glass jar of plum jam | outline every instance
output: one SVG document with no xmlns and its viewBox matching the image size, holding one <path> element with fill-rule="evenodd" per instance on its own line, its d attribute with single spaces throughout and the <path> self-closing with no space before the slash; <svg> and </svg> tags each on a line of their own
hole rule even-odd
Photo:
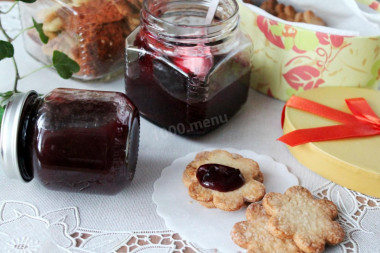
<svg viewBox="0 0 380 253">
<path fill-rule="evenodd" d="M 114 194 L 125 188 L 132 179 L 136 168 L 139 140 L 139 113 L 135 106 L 124 94 L 115 92 L 95 91 L 58 88 L 41 98 L 35 91 L 14 95 L 6 106 L 1 127 L 0 147 L 2 166 L 8 176 L 28 182 L 35 178 L 48 188 L 56 190 L 79 191 L 91 193 Z"/>
<path fill-rule="evenodd" d="M 144 0 L 141 15 L 141 26 L 127 37 L 126 48 L 126 71 L 125 78 L 127 95 L 135 102 L 141 114 L 154 123 L 178 134 L 185 135 L 201 135 L 209 132 L 229 120 L 240 108 L 245 102 L 248 94 L 252 52 L 252 43 L 239 29 L 238 5 L 235 0 L 221 0 L 211 24 L 204 24 L 211 0 L 196 1 L 160 0 Z"/>
</svg>

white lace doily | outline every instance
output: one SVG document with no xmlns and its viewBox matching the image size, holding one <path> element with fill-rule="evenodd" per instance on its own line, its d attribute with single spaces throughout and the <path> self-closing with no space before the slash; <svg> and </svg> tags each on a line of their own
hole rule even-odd
<svg viewBox="0 0 380 253">
<path fill-rule="evenodd" d="M 179 253 L 198 252 L 206 253 L 217 252 L 216 250 L 204 250 L 195 245 L 182 240 L 178 234 L 169 230 L 157 231 L 125 231 L 111 232 L 84 228 L 80 226 L 80 213 L 76 207 L 69 207 L 51 211 L 41 214 L 38 208 L 30 203 L 9 200 L 2 202 L 0 209 L 0 252 L 18 253 L 51 252 L 79 252 L 83 253 L 96 252 L 118 253 L 125 252 Z M 336 185 L 330 182 L 322 187 L 313 191 L 314 195 L 319 198 L 326 198 L 332 200 L 340 209 L 338 222 L 345 228 L 346 237 L 343 243 L 334 247 L 327 247 L 326 252 L 379 253 L 380 223 L 379 215 L 380 207 L 380 199 L 373 198 Z"/>
<path fill-rule="evenodd" d="M 313 193 L 317 198 L 332 200 L 337 206 L 339 210 L 339 216 L 338 220 L 345 230 L 346 236 L 344 242 L 333 248 L 328 250 L 328 252 L 376 253 L 380 252 L 379 246 L 380 240 L 380 199 L 375 198 L 365 195 L 359 193 L 337 185 L 333 183 L 329 183 L 313 191 Z"/>
<path fill-rule="evenodd" d="M 26 253 L 49 252 L 59 253 L 68 252 L 88 253 L 91 252 L 110 253 L 117 252 L 163 253 L 176 252 L 191 252 L 202 251 L 196 246 L 188 243 L 182 240 L 179 235 L 171 231 L 135 231 L 115 232 L 94 230 L 80 227 L 80 216 L 77 207 L 69 207 L 40 214 L 38 208 L 30 203 L 15 201 L 4 201 L 0 208 L 0 252 L 15 253 Z"/>
</svg>

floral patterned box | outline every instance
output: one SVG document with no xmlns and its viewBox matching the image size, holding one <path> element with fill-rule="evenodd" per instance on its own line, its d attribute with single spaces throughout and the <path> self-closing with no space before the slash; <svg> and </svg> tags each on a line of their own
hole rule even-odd
<svg viewBox="0 0 380 253">
<path fill-rule="evenodd" d="M 293 95 L 313 88 L 329 86 L 338 86 L 361 87 L 375 89 L 380 85 L 380 37 L 350 37 L 318 32 L 280 22 L 254 12 L 241 1 L 239 0 L 242 29 L 250 36 L 254 43 L 253 66 L 251 78 L 251 86 L 261 92 L 278 99 L 286 101 Z M 375 10 L 380 10 L 379 3 L 373 0 L 358 0 Z"/>
</svg>

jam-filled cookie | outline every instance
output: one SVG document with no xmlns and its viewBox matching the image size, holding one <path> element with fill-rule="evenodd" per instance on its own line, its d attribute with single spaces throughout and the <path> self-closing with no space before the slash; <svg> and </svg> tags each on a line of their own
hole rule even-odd
<svg viewBox="0 0 380 253">
<path fill-rule="evenodd" d="M 183 181 L 189 192 L 190 197 L 198 201 L 204 206 L 210 208 L 218 208 L 227 211 L 232 211 L 239 210 L 244 204 L 259 201 L 265 196 L 265 186 L 262 184 L 263 176 L 257 163 L 251 159 L 245 158 L 237 154 L 232 154 L 223 150 L 215 150 L 210 152 L 202 152 L 196 155 L 195 159 L 187 166 L 183 174 Z"/>
</svg>

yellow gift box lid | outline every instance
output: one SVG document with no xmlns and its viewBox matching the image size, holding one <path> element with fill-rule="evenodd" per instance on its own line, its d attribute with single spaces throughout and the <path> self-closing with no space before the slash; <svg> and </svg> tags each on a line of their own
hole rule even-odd
<svg viewBox="0 0 380 253">
<path fill-rule="evenodd" d="M 336 183 L 359 192 L 376 197 L 380 197 L 380 135 L 365 137 L 351 138 L 329 141 L 325 141 L 309 143 L 293 147 L 288 146 L 291 153 L 304 165 L 313 171 L 326 178 Z M 366 99 L 373 111 L 380 117 L 380 91 L 356 88 L 340 87 L 328 87 L 324 88 L 313 89 L 299 94 L 297 96 L 322 104 L 347 113 L 352 114 L 346 104 L 344 99 L 362 97 Z M 284 128 L 284 134 L 300 129 L 337 125 L 341 123 L 293 108 L 288 107 L 285 109 Z"/>
</svg>

